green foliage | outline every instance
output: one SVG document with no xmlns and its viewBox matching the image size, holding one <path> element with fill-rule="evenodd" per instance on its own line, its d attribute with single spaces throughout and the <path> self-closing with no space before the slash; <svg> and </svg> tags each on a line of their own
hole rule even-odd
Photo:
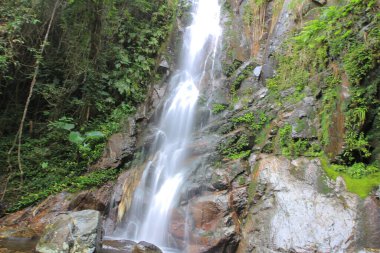
<svg viewBox="0 0 380 253">
<path fill-rule="evenodd" d="M 252 71 L 254 70 L 254 66 L 252 65 L 248 65 L 241 71 L 233 81 L 231 84 L 230 88 L 232 96 L 236 96 L 236 92 L 240 87 L 243 81 L 248 78 L 248 77 L 252 75 Z"/>
<path fill-rule="evenodd" d="M 368 173 L 368 175 L 364 175 L 359 178 L 354 178 L 345 172 L 348 170 L 347 167 L 340 165 L 329 165 L 327 157 L 320 157 L 321 163 L 323 168 L 326 172 L 329 177 L 335 180 L 339 176 L 343 177 L 347 187 L 347 190 L 357 194 L 362 198 L 366 198 L 372 190 L 377 188 L 380 183 L 380 172 L 378 171 L 378 167 L 371 166 L 365 165 L 360 164 L 355 166 L 353 170 L 351 166 L 351 171 L 363 170 L 365 166 L 364 173 Z M 352 174 L 357 175 L 357 171 Z M 375 172 L 375 168 L 377 168 L 377 172 Z M 366 168 L 370 167 L 369 170 Z"/>
<path fill-rule="evenodd" d="M 343 172 L 347 174 L 351 177 L 357 179 L 359 179 L 372 174 L 379 172 L 380 170 L 378 167 L 371 165 L 367 165 L 363 163 L 355 163 L 351 166 L 337 165 L 334 164 L 330 167 L 334 170 L 338 172 Z"/>
<path fill-rule="evenodd" d="M 260 112 L 257 118 L 256 118 L 253 112 L 249 112 L 243 115 L 232 119 L 232 123 L 233 122 L 236 124 L 244 124 L 250 127 L 252 130 L 257 131 L 261 130 L 263 126 L 267 123 L 268 119 L 268 118 L 264 112 Z"/>
<path fill-rule="evenodd" d="M 50 122 L 47 130 L 42 138 L 26 138 L 22 146 L 23 154 L 22 158 L 25 169 L 24 183 L 20 189 L 18 174 L 13 174 L 9 183 L 6 200 L 12 200 L 8 210 L 13 211 L 31 204 L 59 191 L 66 190 L 78 190 L 102 184 L 106 181 L 111 179 L 111 176 L 116 175 L 114 170 L 107 171 L 104 167 L 105 175 L 101 172 L 82 176 L 87 170 L 88 166 L 92 164 L 101 157 L 104 150 L 106 138 L 115 132 L 120 130 L 122 119 L 135 111 L 128 106 L 120 106 L 105 120 L 92 122 L 78 131 L 73 130 L 78 127 L 71 123 L 74 119 L 67 117 L 63 117 L 56 121 Z M 6 139 L 2 138 L 0 142 L 3 145 L 2 150 L 8 150 L 12 140 L 11 138 Z M 17 163 L 17 154 L 15 151 L 11 157 L 11 162 L 15 167 Z M 6 161 L 5 152 L 0 152 L 0 159 L 5 162 Z"/>
<path fill-rule="evenodd" d="M 330 128 L 332 121 L 332 116 L 335 111 L 336 113 L 336 105 L 338 97 L 338 92 L 337 88 L 339 84 L 340 80 L 331 75 L 332 76 L 329 76 L 325 79 L 328 86 L 324 91 L 323 89 L 322 105 L 322 109 L 320 113 L 321 131 L 320 138 L 321 144 L 325 146 L 329 144 L 330 142 L 330 136 L 329 134 Z"/>
<path fill-rule="evenodd" d="M 295 86 L 295 91 L 289 94 L 286 100 L 292 100 L 293 104 L 299 101 L 303 98 L 302 94 L 303 94 L 304 87 L 308 85 L 310 74 L 308 70 L 302 67 L 306 64 L 304 57 L 305 52 L 292 49 L 294 52 L 289 51 L 289 54 L 283 55 L 277 55 L 278 62 L 278 68 L 276 74 L 273 78 L 267 80 L 266 83 L 271 95 L 278 101 L 283 100 L 280 96 L 280 92 L 288 89 Z"/>
<path fill-rule="evenodd" d="M 280 147 L 282 155 L 286 156 L 287 157 L 298 157 L 302 155 L 313 156 L 318 156 L 319 154 L 319 147 L 315 145 L 317 144 L 311 145 L 310 144 L 308 140 L 300 139 L 296 139 L 292 138 L 292 132 L 293 130 L 291 125 L 290 124 L 286 124 L 281 128 L 279 129 L 278 136 L 279 147 Z"/>
<path fill-rule="evenodd" d="M 375 53 L 365 44 L 361 44 L 359 45 L 352 45 L 349 49 L 349 53 L 344 56 L 343 61 L 345 70 L 352 84 L 358 85 L 363 78 L 375 67 L 375 61 L 374 57 Z"/>
<path fill-rule="evenodd" d="M 223 72 L 227 77 L 231 77 L 236 70 L 241 66 L 243 62 L 240 61 L 235 59 L 232 63 L 233 64 L 224 64 L 223 67 Z"/>
<path fill-rule="evenodd" d="M 232 160 L 237 159 L 248 157 L 251 152 L 250 149 L 250 144 L 249 137 L 244 134 L 240 136 L 234 136 L 229 138 L 223 142 L 219 144 L 218 149 L 219 152 L 223 155 Z"/>
<path fill-rule="evenodd" d="M 212 112 L 213 114 L 217 114 L 222 112 L 228 107 L 224 104 L 213 104 L 212 107 Z"/>
<path fill-rule="evenodd" d="M 13 212 L 19 210 L 23 208 L 31 205 L 49 196 L 66 190 L 70 192 L 74 192 L 86 189 L 93 187 L 99 186 L 111 180 L 115 180 L 119 173 L 118 169 L 110 169 L 106 170 L 95 171 L 75 178 L 66 178 L 58 182 L 58 181 L 46 188 L 42 188 L 36 192 L 27 193 L 24 195 L 6 211 Z"/>
<path fill-rule="evenodd" d="M 59 6 L 53 21 L 48 43 L 42 56 L 38 52 L 56 1 L 40 0 L 33 1 L 23 0 L 3 0 L 0 6 L 0 94 L 2 98 L 0 102 L 0 148 L 0 174 L 8 167 L 6 152 L 10 147 L 18 126 L 28 92 L 36 61 L 41 63 L 34 92 L 27 116 L 22 147 L 22 161 L 25 172 L 23 186 L 20 185 L 18 172 L 12 171 L 5 202 L 13 210 L 33 203 L 70 186 L 73 190 L 103 182 L 100 178 L 110 178 L 105 175 L 97 174 L 81 177 L 86 173 L 88 166 L 94 163 L 102 155 L 107 137 L 120 130 L 126 118 L 134 111 L 134 107 L 143 100 L 149 85 L 159 76 L 154 75 L 158 56 L 171 30 L 178 1 L 166 0 L 132 0 L 127 2 L 120 0 L 72 0 Z M 17 168 L 17 153 L 13 152 L 10 157 L 10 162 L 13 168 Z M 21 201 L 21 196 L 27 196 Z"/>
<path fill-rule="evenodd" d="M 329 132 L 331 129 L 333 116 L 340 108 L 345 115 L 345 147 L 342 158 L 347 165 L 368 161 L 370 159 L 372 147 L 366 135 L 367 125 L 371 117 L 369 112 L 378 106 L 378 102 L 375 97 L 380 83 L 371 83 L 373 72 L 378 67 L 380 56 L 379 52 L 380 46 L 380 20 L 378 16 L 378 4 L 372 0 L 359 1 L 353 0 L 345 5 L 328 7 L 323 10 L 319 18 L 307 22 L 303 28 L 283 45 L 283 49 L 280 54 L 276 56 L 278 66 L 276 74 L 273 78 L 265 81 L 271 95 L 279 105 L 284 102 L 293 103 L 299 101 L 303 96 L 304 88 L 307 84 L 311 91 L 322 91 L 322 105 L 320 112 L 321 131 L 319 135 L 319 142 L 326 147 L 330 142 Z M 299 140 L 298 145 L 294 142 L 282 147 L 282 152 L 287 155 L 294 155 L 295 149 L 300 149 L 302 154 L 306 144 Z M 281 97 L 281 92 L 292 87 L 296 92 L 290 92 L 287 98 Z M 294 7 L 299 6 L 302 1 L 295 0 L 289 5 Z M 348 87 L 350 95 L 347 100 L 342 94 L 347 92 Z"/>
</svg>

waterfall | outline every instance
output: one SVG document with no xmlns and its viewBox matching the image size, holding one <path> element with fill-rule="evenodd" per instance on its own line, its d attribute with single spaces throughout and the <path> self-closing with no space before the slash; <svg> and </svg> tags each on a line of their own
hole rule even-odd
<svg viewBox="0 0 380 253">
<path fill-rule="evenodd" d="M 170 93 L 163 106 L 162 114 L 157 128 L 154 141 L 150 150 L 149 160 L 142 176 L 141 181 L 134 194 L 132 204 L 124 223 L 122 231 L 118 231 L 123 238 L 138 241 L 146 241 L 156 245 L 168 252 L 168 248 L 173 247 L 169 241 L 168 231 L 171 215 L 171 210 L 178 205 L 181 186 L 185 183 L 189 171 L 184 162 L 187 157 L 187 150 L 191 139 L 194 122 L 195 109 L 198 99 L 200 86 L 207 64 L 213 65 L 217 41 L 221 35 L 220 20 L 220 6 L 217 0 L 199 0 L 193 2 L 192 16 L 193 20 L 191 25 L 184 31 L 184 43 L 181 55 L 180 67 L 171 78 L 169 89 Z"/>
</svg>

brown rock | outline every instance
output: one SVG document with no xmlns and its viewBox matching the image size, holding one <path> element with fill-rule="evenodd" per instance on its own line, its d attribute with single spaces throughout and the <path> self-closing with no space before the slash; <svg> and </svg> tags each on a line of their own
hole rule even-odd
<svg viewBox="0 0 380 253">
<path fill-rule="evenodd" d="M 75 196 L 69 205 L 68 210 L 79 211 L 88 209 L 97 210 L 101 212 L 105 211 L 111 197 L 112 192 L 113 188 L 111 183 L 109 183 L 98 189 L 87 190 L 82 192 L 81 192 Z"/>
<path fill-rule="evenodd" d="M 136 137 L 132 135 L 123 133 L 118 133 L 113 135 L 109 138 L 105 149 L 101 159 L 93 166 L 89 170 L 95 170 L 105 168 L 114 168 L 118 167 L 121 163 L 123 159 L 132 157 L 135 150 L 136 141 Z"/>
<path fill-rule="evenodd" d="M 136 245 L 135 246 L 132 252 L 133 253 L 162 253 L 162 251 L 156 246 L 147 242 L 143 241 L 141 242 L 140 242 Z"/>
<path fill-rule="evenodd" d="M 380 201 L 373 197 L 367 197 L 364 201 L 362 209 L 360 213 L 361 217 L 362 215 L 361 228 L 360 230 L 361 232 L 359 241 L 362 243 L 365 248 L 373 248 L 380 249 L 380 239 L 379 241 L 380 235 Z"/>
<path fill-rule="evenodd" d="M 36 206 L 26 208 L 17 212 L 5 216 L 0 219 L 0 238 L 8 238 L 12 237 L 21 238 L 27 238 L 31 239 L 41 235 L 47 225 L 51 223 L 59 214 L 65 213 L 70 210 L 79 211 L 87 209 L 92 209 L 104 212 L 111 197 L 112 189 L 111 184 L 107 184 L 99 189 L 84 191 L 75 195 L 65 192 L 49 197 Z"/>
<path fill-rule="evenodd" d="M 169 230 L 172 235 L 176 238 L 183 240 L 185 239 L 186 221 L 185 215 L 178 210 L 179 209 L 174 209 L 172 215 L 170 226 Z"/>
<path fill-rule="evenodd" d="M 222 215 L 221 210 L 217 203 L 210 201 L 205 201 L 203 202 L 197 202 L 191 206 L 191 212 L 194 222 L 196 228 L 205 230 L 206 231 L 210 231 L 214 229 L 217 225 L 218 220 L 220 219 Z"/>
<path fill-rule="evenodd" d="M 67 211 L 69 203 L 68 198 L 72 194 L 65 193 L 61 193 L 54 196 L 51 196 L 42 202 L 38 205 L 34 207 L 29 207 L 1 218 L 0 221 L 1 226 L 0 229 L 0 238 L 18 237 L 21 238 L 32 238 L 41 235 L 46 225 L 50 223 L 50 221 L 58 215 L 58 213 Z"/>
</svg>

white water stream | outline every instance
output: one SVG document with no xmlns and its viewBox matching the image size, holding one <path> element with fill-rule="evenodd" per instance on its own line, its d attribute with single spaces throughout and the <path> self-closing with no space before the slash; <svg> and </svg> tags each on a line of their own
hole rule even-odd
<svg viewBox="0 0 380 253">
<path fill-rule="evenodd" d="M 178 204 L 181 186 L 185 183 L 188 171 L 184 164 L 187 154 L 188 145 L 191 140 L 194 120 L 195 109 L 198 99 L 200 84 L 204 75 L 207 63 L 213 66 L 216 47 L 221 32 L 220 21 L 220 6 L 217 0 L 199 0 L 193 2 L 192 14 L 193 18 L 192 24 L 186 28 L 184 35 L 184 45 L 182 51 L 181 67 L 171 79 L 170 86 L 171 91 L 164 105 L 153 145 L 151 149 L 150 160 L 143 173 L 141 181 L 134 194 L 131 208 L 128 212 L 122 237 L 136 241 L 146 241 L 156 245 L 168 252 L 168 248 L 174 247 L 170 241 L 168 229 L 172 210 Z"/>
</svg>

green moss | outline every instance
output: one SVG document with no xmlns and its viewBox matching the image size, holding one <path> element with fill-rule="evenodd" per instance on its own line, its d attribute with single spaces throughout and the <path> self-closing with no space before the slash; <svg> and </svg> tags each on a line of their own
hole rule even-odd
<svg viewBox="0 0 380 253">
<path fill-rule="evenodd" d="M 228 155 L 228 159 L 229 158 L 233 160 L 244 158 L 248 157 L 251 153 L 251 151 L 249 150 L 245 151 L 244 151 L 237 153 L 235 153 Z"/>
<path fill-rule="evenodd" d="M 246 183 L 246 177 L 243 175 L 242 175 L 238 177 L 238 182 L 240 186 L 247 184 Z"/>
<path fill-rule="evenodd" d="M 326 157 L 320 157 L 322 167 L 326 173 L 331 179 L 336 180 L 337 177 L 340 176 L 343 178 L 346 184 L 347 190 L 358 195 L 359 197 L 363 198 L 367 197 L 372 190 L 380 185 L 380 172 L 377 172 L 371 175 L 365 176 L 359 179 L 352 178 L 351 176 L 343 172 L 339 172 L 333 169 L 335 167 L 330 165 Z"/>
</svg>

